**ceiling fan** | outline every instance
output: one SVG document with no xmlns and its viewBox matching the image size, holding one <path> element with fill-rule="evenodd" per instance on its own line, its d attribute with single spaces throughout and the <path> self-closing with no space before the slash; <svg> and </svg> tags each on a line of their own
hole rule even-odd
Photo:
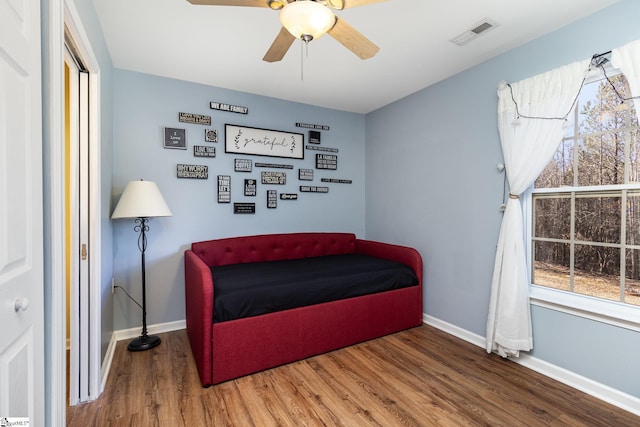
<svg viewBox="0 0 640 427">
<path fill-rule="evenodd" d="M 198 5 L 261 7 L 280 11 L 280 20 L 283 26 L 263 58 L 267 62 L 281 61 L 297 37 L 307 43 L 327 33 L 356 55 L 362 59 L 367 59 L 374 56 L 379 50 L 377 46 L 341 18 L 334 14 L 331 9 L 338 10 L 380 2 L 385 0 L 186 0 L 191 3 Z"/>
</svg>

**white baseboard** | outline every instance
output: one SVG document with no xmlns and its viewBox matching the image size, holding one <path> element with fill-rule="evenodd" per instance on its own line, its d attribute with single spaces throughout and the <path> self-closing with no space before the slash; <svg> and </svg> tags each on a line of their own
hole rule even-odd
<svg viewBox="0 0 640 427">
<path fill-rule="evenodd" d="M 117 330 L 113 332 L 101 367 L 101 375 L 100 394 L 104 390 L 111 366 L 117 342 L 123 340 L 132 339 L 141 335 L 142 328 L 140 327 L 121 330 Z M 149 334 L 156 334 L 186 329 L 186 320 L 180 320 L 178 321 L 169 322 L 158 324 L 148 325 L 147 329 Z"/>
<path fill-rule="evenodd" d="M 512 361 L 590 395 L 627 411 L 640 416 L 640 398 L 628 394 L 562 368 L 527 354 L 521 353 L 519 358 L 508 358 Z M 423 322 L 438 329 L 450 334 L 484 349 L 485 348 L 486 338 L 426 314 L 423 314 Z"/>
<path fill-rule="evenodd" d="M 162 333 L 169 332 L 186 328 L 186 320 L 180 320 L 178 321 L 168 322 L 159 324 L 149 325 L 147 326 L 148 334 L 157 334 Z M 143 327 L 139 327 L 126 329 L 114 331 L 114 335 L 116 336 L 116 341 L 119 341 L 127 339 L 132 339 L 140 336 Z"/>
<path fill-rule="evenodd" d="M 117 341 L 115 331 L 111 336 L 111 337 L 101 368 L 101 377 L 100 388 L 99 392 L 101 395 L 104 390 L 108 376 L 111 367 L 112 361 L 115 351 Z"/>
</svg>

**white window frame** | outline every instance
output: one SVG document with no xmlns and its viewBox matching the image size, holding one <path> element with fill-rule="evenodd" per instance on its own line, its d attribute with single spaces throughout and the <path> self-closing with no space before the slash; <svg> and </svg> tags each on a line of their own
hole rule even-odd
<svg viewBox="0 0 640 427">
<path fill-rule="evenodd" d="M 597 321 L 640 332 L 640 307 L 630 305 L 619 302 L 602 299 L 580 294 L 542 286 L 530 283 L 530 304 L 537 306 Z M 532 187 L 521 197 L 524 214 L 526 235 L 525 237 L 528 272 L 532 272 L 532 248 L 533 241 L 531 237 L 532 217 Z"/>
<path fill-rule="evenodd" d="M 530 301 L 531 305 L 537 306 L 616 326 L 640 332 L 640 306 L 636 306 L 619 302 L 533 284 L 531 280 L 531 273 L 533 269 L 533 242 L 532 235 L 533 217 L 533 184 L 521 197 L 523 213 L 525 234 L 524 238 L 527 260 L 528 273 L 530 277 Z M 571 192 L 572 190 L 587 191 L 591 190 L 604 191 L 612 188 L 608 186 L 590 187 L 577 187 L 563 188 L 563 192 Z M 640 184 L 627 184 L 620 186 L 615 186 L 617 190 L 626 189 L 631 190 L 640 188 Z M 614 74 L 616 71 L 608 69 L 608 73 Z M 535 192 L 545 192 L 542 188 Z M 640 103 L 637 103 L 636 108 L 640 108 Z"/>
</svg>

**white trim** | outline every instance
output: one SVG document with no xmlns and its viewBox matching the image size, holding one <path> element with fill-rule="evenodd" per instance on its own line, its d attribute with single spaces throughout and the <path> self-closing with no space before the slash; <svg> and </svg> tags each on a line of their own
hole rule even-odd
<svg viewBox="0 0 640 427">
<path fill-rule="evenodd" d="M 519 358 L 509 358 L 509 360 L 519 364 L 558 381 L 629 412 L 640 416 L 640 398 L 631 395 L 597 382 L 522 352 Z M 481 348 L 485 348 L 485 337 L 478 335 L 454 325 L 423 313 L 423 322 L 438 329 L 464 340 Z"/>
<path fill-rule="evenodd" d="M 108 348 L 103 361 L 101 369 L 101 375 L 100 394 L 104 391 L 110 370 L 112 365 L 112 361 L 115 354 L 116 345 L 118 341 L 132 339 L 138 337 L 141 332 L 142 326 L 138 327 L 114 331 L 111 337 Z M 186 320 L 180 320 L 178 321 L 169 322 L 158 324 L 148 325 L 148 334 L 156 334 L 186 329 Z"/>
<path fill-rule="evenodd" d="M 640 416 L 640 398 L 628 394 L 565 369 L 557 366 L 535 357 L 521 353 L 520 358 L 516 359 L 510 358 L 512 361 L 581 391 L 636 415 Z"/>
<path fill-rule="evenodd" d="M 612 301 L 608 301 L 588 296 L 535 285 L 530 285 L 530 296 L 531 304 L 557 311 L 635 331 L 640 333 L 640 307 L 630 305 Z"/>
<path fill-rule="evenodd" d="M 148 334 L 156 334 L 175 331 L 177 330 L 186 329 L 186 320 L 178 320 L 180 321 L 175 321 L 151 325 L 148 325 Z M 139 337 L 142 330 L 142 326 L 138 327 L 114 331 L 115 340 L 119 341 Z"/>
<path fill-rule="evenodd" d="M 484 348 L 486 340 L 485 338 L 470 332 L 464 329 L 429 315 L 423 313 L 423 322 L 456 337 L 480 347 Z"/>
<path fill-rule="evenodd" d="M 101 371 L 100 394 L 104 391 L 110 370 L 115 352 L 117 341 L 115 333 L 112 333 L 111 338 L 101 367 Z"/>
<path fill-rule="evenodd" d="M 70 184 L 78 182 L 79 172 L 79 164 L 72 153 L 77 153 L 79 146 L 78 117 L 80 109 L 77 102 L 71 102 L 75 99 L 79 99 L 79 72 L 75 60 L 70 54 L 68 49 L 64 49 L 64 62 L 69 68 L 68 84 L 69 106 L 70 139 L 69 143 L 70 161 L 67 166 L 69 174 Z M 82 323 L 78 315 L 70 315 L 69 336 L 68 340 L 70 353 L 67 375 L 70 378 L 86 377 L 86 373 L 81 375 L 80 372 L 83 365 L 80 360 L 80 354 L 86 354 L 86 350 L 78 351 L 81 342 L 88 344 L 87 340 L 81 339 L 82 335 L 79 327 Z M 65 310 L 70 313 L 80 313 L 80 307 L 87 307 L 88 303 L 81 302 L 79 298 L 80 292 L 80 260 L 75 257 L 71 256 L 67 274 L 71 279 L 68 291 L 72 297 L 69 298 L 69 305 Z M 64 251 L 66 260 L 66 253 L 73 254 L 80 253 L 79 221 L 76 215 L 71 215 L 70 230 L 64 231 L 71 233 L 70 246 Z M 70 406 L 77 405 L 81 400 L 81 387 L 80 381 L 69 381 L 68 397 Z M 64 212 L 67 206 L 71 207 L 72 212 L 76 212 L 79 194 L 75 185 L 71 185 L 67 201 L 65 196 L 60 199 L 65 201 Z M 84 394 L 89 394 L 87 389 Z M 67 149 L 63 149 L 64 154 Z"/>
<path fill-rule="evenodd" d="M 50 199 L 50 218 L 51 236 L 50 249 L 51 287 L 51 304 L 49 317 L 44 319 L 50 326 L 50 363 L 48 375 L 49 388 L 47 393 L 49 401 L 46 417 L 51 426 L 66 426 L 66 303 L 65 299 L 66 287 L 64 255 L 65 251 L 64 190 L 64 89 L 64 49 L 63 0 L 53 0 L 48 3 L 48 34 L 42 37 L 49 40 L 48 49 L 49 54 L 46 65 L 48 77 L 42 89 L 49 91 L 48 117 L 44 118 L 49 131 L 49 166 L 51 174 L 49 181 Z"/>
</svg>

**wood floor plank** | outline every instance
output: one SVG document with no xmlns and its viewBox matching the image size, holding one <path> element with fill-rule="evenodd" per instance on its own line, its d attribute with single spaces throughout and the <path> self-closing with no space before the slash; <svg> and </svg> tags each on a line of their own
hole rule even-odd
<svg viewBox="0 0 640 427">
<path fill-rule="evenodd" d="M 419 327 L 206 388 L 201 388 L 185 330 L 162 334 L 161 346 L 142 352 L 128 352 L 124 341 L 117 344 L 110 374 L 104 393 L 96 401 L 67 408 L 67 425 L 72 427 L 101 426 L 316 426 L 623 426 L 640 425 L 640 417 L 634 415 L 498 356 L 486 354 L 484 350 L 424 324 Z"/>
</svg>

